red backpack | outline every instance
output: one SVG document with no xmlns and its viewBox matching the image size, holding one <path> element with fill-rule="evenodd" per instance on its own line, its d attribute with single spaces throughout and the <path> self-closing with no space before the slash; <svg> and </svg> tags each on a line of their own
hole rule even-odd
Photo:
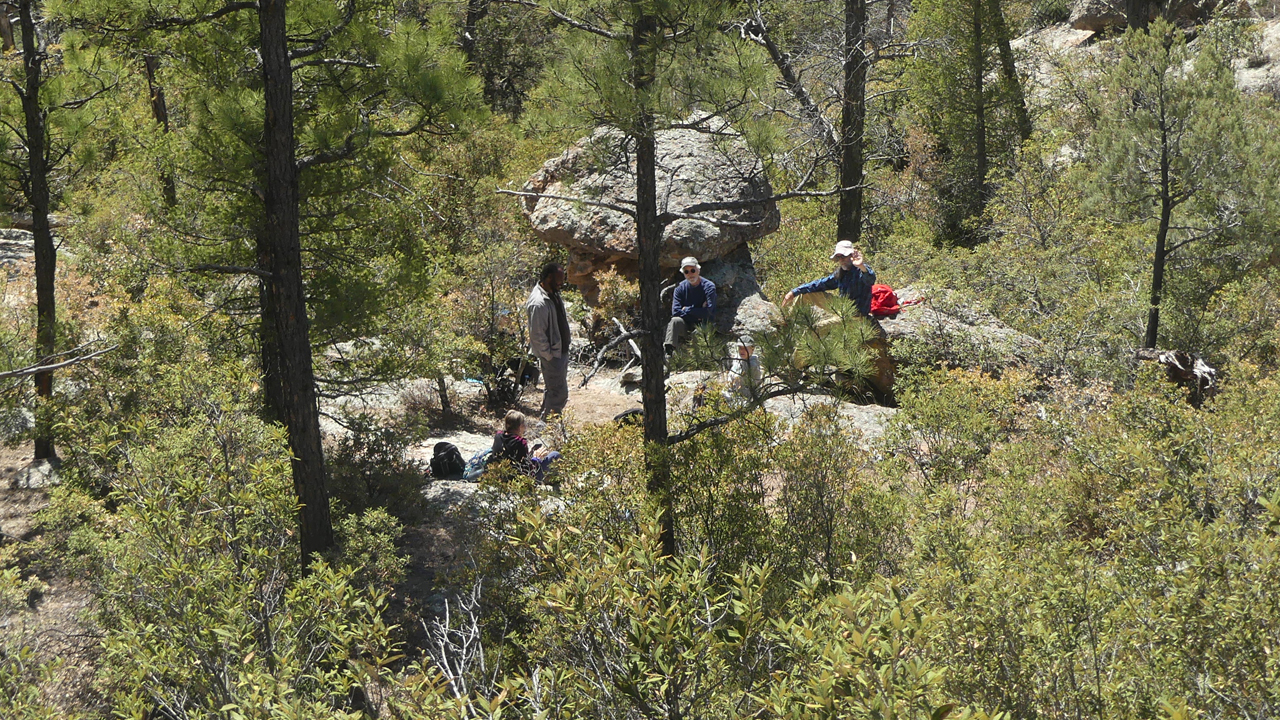
<svg viewBox="0 0 1280 720">
<path fill-rule="evenodd" d="M 871 289 L 871 299 L 870 314 L 876 318 L 896 316 L 901 310 L 898 298 L 890 286 L 882 284 L 874 284 Z"/>
</svg>

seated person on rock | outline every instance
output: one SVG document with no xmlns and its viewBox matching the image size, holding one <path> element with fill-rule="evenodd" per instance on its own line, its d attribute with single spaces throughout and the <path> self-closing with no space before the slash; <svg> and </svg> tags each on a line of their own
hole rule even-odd
<svg viewBox="0 0 1280 720">
<path fill-rule="evenodd" d="M 504 430 L 495 435 L 490 461 L 505 459 L 517 468 L 520 472 L 533 477 L 538 481 L 542 481 L 548 468 L 553 461 L 562 457 L 560 453 L 543 446 L 537 447 L 531 452 L 524 436 L 527 431 L 526 416 L 517 410 L 510 410 L 504 418 Z"/>
<path fill-rule="evenodd" d="M 716 288 L 713 282 L 701 276 L 700 265 L 695 257 L 687 257 L 682 260 L 681 266 L 685 279 L 676 287 L 673 295 L 671 317 L 667 328 L 664 345 L 665 355 L 670 356 L 695 326 L 713 318 L 716 305 Z"/>
<path fill-rule="evenodd" d="M 783 299 L 784 307 L 792 302 L 800 295 L 838 289 L 839 294 L 853 301 L 863 316 L 869 316 L 871 309 L 871 290 L 876 281 L 875 271 L 866 265 L 861 252 L 849 241 L 839 241 L 830 258 L 838 263 L 838 267 L 831 275 L 802 285 L 788 292 Z"/>
</svg>

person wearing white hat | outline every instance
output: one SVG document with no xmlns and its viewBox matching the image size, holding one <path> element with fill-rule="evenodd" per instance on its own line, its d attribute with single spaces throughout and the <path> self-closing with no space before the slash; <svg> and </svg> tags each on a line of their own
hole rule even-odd
<svg viewBox="0 0 1280 720">
<path fill-rule="evenodd" d="M 841 295 L 853 301 L 864 316 L 870 315 L 871 305 L 871 290 L 876 281 L 875 271 L 866 265 L 861 252 L 849 241 L 838 241 L 831 256 L 839 265 L 831 275 L 802 285 L 788 292 L 783 299 L 784 306 L 793 302 L 798 295 L 837 289 Z"/>
<path fill-rule="evenodd" d="M 716 288 L 713 282 L 700 275 L 701 266 L 695 257 L 690 256 L 681 260 L 681 267 L 684 278 L 676 288 L 673 295 L 671 317 L 667 329 L 664 344 L 665 354 L 670 356 L 692 328 L 702 322 L 711 320 L 714 315 L 716 304 Z"/>
</svg>

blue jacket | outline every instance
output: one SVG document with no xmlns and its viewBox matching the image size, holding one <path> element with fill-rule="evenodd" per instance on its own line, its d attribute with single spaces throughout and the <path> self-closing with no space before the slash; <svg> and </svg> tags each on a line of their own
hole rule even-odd
<svg viewBox="0 0 1280 720">
<path fill-rule="evenodd" d="M 871 307 L 871 289 L 876 280 L 874 270 L 867 265 L 865 273 L 856 267 L 846 272 L 840 269 L 828 276 L 802 285 L 790 291 L 796 295 L 829 290 L 838 288 L 839 294 L 855 302 L 862 315 L 869 315 Z"/>
<path fill-rule="evenodd" d="M 712 319 L 715 311 L 716 301 L 716 286 L 704 276 L 699 285 L 694 286 L 687 280 L 683 280 L 676 288 L 673 295 L 672 308 L 672 317 L 683 317 L 689 324 L 695 324 Z"/>
</svg>

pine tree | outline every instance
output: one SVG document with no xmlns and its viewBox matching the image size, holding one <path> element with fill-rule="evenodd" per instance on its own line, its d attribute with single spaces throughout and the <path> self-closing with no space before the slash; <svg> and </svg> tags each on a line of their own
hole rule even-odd
<svg viewBox="0 0 1280 720">
<path fill-rule="evenodd" d="M 670 473 L 663 448 L 669 442 L 662 338 L 668 317 L 660 298 L 663 274 L 660 259 L 663 230 L 681 208 L 666 208 L 660 214 L 656 175 L 656 141 L 658 130 L 677 124 L 694 112 L 690 125 L 704 127 L 716 114 L 743 103 L 742 66 L 725 61 L 723 50 L 735 41 L 721 30 L 730 20 L 730 5 L 716 0 L 593 0 L 575 3 L 547 3 L 543 9 L 573 30 L 569 54 L 575 71 L 565 82 L 579 91 L 571 100 L 590 123 L 620 129 L 636 166 L 636 206 L 628 211 L 635 221 L 640 268 L 642 395 L 650 493 L 663 503 L 663 549 L 668 555 L 675 552 L 674 527 L 669 503 Z"/>
<path fill-rule="evenodd" d="M 173 127 L 178 183 L 192 186 L 177 205 L 151 208 L 158 220 L 175 230 L 178 246 L 151 248 L 189 271 L 252 276 L 259 282 L 256 300 L 259 351 L 267 416 L 288 428 L 304 555 L 312 558 L 332 543 L 314 360 L 318 332 L 327 345 L 344 332 L 355 332 L 390 295 L 380 284 L 405 280 L 400 269 L 374 268 L 373 261 L 392 255 L 411 262 L 413 240 L 380 234 L 378 206 L 359 193 L 385 180 L 392 159 L 387 142 L 462 121 L 458 113 L 473 105 L 477 84 L 464 75 L 462 56 L 432 47 L 425 29 L 379 7 L 327 0 L 195 3 L 172 0 L 168 2 L 77 3 L 68 11 L 107 37 L 125 37 L 161 59 L 159 76 L 180 89 L 182 123 Z"/>
<path fill-rule="evenodd" d="M 1270 194 L 1255 185 L 1266 175 L 1252 168 L 1258 148 L 1256 136 L 1249 132 L 1248 107 L 1235 85 L 1228 47 L 1207 33 L 1198 50 L 1189 47 L 1182 32 L 1161 19 L 1144 31 L 1131 29 L 1118 44 L 1118 58 L 1101 68 L 1101 83 L 1092 102 L 1099 121 L 1088 141 L 1088 160 L 1095 165 L 1096 188 L 1120 220 L 1154 227 L 1149 304 L 1142 347 L 1156 348 L 1159 338 L 1161 305 L 1165 295 L 1166 271 L 1170 259 L 1197 245 L 1232 242 L 1232 232 L 1258 211 L 1258 202 Z"/>
<path fill-rule="evenodd" d="M 910 34 L 920 45 L 909 83 L 918 120 L 937 142 L 937 153 L 944 169 L 936 188 L 943 207 L 943 234 L 952 240 L 969 243 L 977 240 L 966 221 L 981 215 L 993 188 L 993 169 L 1010 161 L 1018 144 L 1030 136 L 1031 125 L 1010 42 L 1010 31 L 999 0 L 921 0 L 913 5 Z"/>
<path fill-rule="evenodd" d="M 39 0 L 19 0 L 16 7 L 19 22 L 16 38 L 9 27 L 4 39 L 5 45 L 21 51 L 3 58 L 7 94 L 0 103 L 4 138 L 0 145 L 5 151 L 0 159 L 11 171 L 12 182 L 30 212 L 34 244 L 37 312 L 37 365 L 54 358 L 59 334 L 55 292 L 57 253 L 50 218 L 62 192 L 60 182 L 69 173 L 75 147 L 83 140 L 85 127 L 81 117 L 86 106 L 108 90 L 103 54 L 94 49 L 81 50 L 78 38 L 64 34 L 65 27 L 48 16 Z M 34 459 L 53 459 L 56 454 L 48 423 L 38 415 Z M 53 372 L 46 370 L 33 375 L 37 398 L 47 401 L 53 394 Z M 0 9 L 8 28 L 8 5 Z"/>
</svg>

